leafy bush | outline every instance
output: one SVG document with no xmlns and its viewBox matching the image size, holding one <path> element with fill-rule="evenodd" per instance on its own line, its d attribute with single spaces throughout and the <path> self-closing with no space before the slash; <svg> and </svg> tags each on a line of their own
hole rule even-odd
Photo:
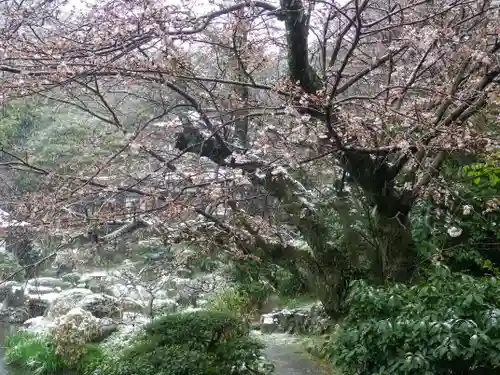
<svg viewBox="0 0 500 375">
<path fill-rule="evenodd" d="M 261 344 L 251 339 L 248 335 L 248 328 L 240 319 L 228 313 L 202 311 L 187 313 L 178 313 L 164 316 L 146 326 L 144 333 L 129 350 L 125 350 L 112 375 L 140 375 L 144 374 L 181 375 L 198 375 L 241 374 L 251 373 L 243 368 L 244 364 L 250 367 L 255 366 L 262 348 Z"/>
<path fill-rule="evenodd" d="M 450 186 L 453 186 L 453 191 L 437 190 L 427 199 L 420 201 L 412 211 L 412 219 L 413 237 L 423 257 L 437 259 L 446 264 L 454 271 L 468 273 L 475 276 L 492 275 L 500 275 L 500 253 L 498 249 L 498 243 L 500 239 L 500 232 L 497 227 L 500 220 L 500 202 L 498 198 L 500 193 L 500 169 L 499 165 L 500 153 L 496 152 L 487 158 L 481 157 L 473 157 L 474 163 L 466 160 L 471 156 L 457 155 L 449 158 L 443 169 L 443 173 Z"/>
<path fill-rule="evenodd" d="M 98 372 L 104 374 L 112 374 L 116 362 L 116 358 L 111 356 L 101 345 L 93 344 L 86 344 L 85 347 L 85 353 L 79 360 L 76 367 L 77 373 L 80 375 L 94 375 Z"/>
<path fill-rule="evenodd" d="M 72 357 L 66 357 L 64 353 L 58 352 L 58 346 L 51 336 L 20 331 L 14 335 L 6 338 L 5 347 L 5 357 L 4 359 L 6 363 L 29 369 L 36 375 L 51 375 L 59 373 L 63 373 L 63 370 L 76 370 L 79 375 L 93 375 L 96 369 L 103 371 L 107 371 L 111 375 L 113 370 L 113 360 L 101 346 L 94 344 L 87 344 L 79 346 L 77 351 L 79 354 L 77 361 Z M 71 350 L 77 350 L 74 345 Z"/>
<path fill-rule="evenodd" d="M 282 296 L 289 297 L 296 297 L 305 294 L 307 291 L 304 283 L 297 275 L 282 268 L 279 268 L 275 274 L 276 283 L 278 293 Z"/>
<path fill-rule="evenodd" d="M 293 272 L 278 265 L 266 263 L 254 260 L 239 260 L 234 262 L 230 270 L 230 278 L 239 288 L 243 292 L 248 295 L 252 303 L 258 310 L 271 294 L 277 294 L 282 297 L 297 297 L 307 295 L 308 292 L 305 281 L 300 278 L 298 269 Z"/>
<path fill-rule="evenodd" d="M 208 300 L 205 306 L 209 311 L 227 312 L 243 318 L 247 318 L 257 311 L 249 305 L 249 297 L 245 292 L 235 287 L 231 287 L 229 288 L 223 289 Z"/>
<path fill-rule="evenodd" d="M 16 272 L 18 272 L 13 279 L 17 281 L 22 281 L 24 278 L 24 272 L 20 272 L 23 269 L 15 257 L 15 256 L 10 253 L 6 252 L 0 252 L 0 281 L 8 279 L 10 276 Z"/>
<path fill-rule="evenodd" d="M 497 278 L 477 279 L 467 275 L 451 273 L 447 268 L 439 267 L 430 276 L 426 283 L 414 286 L 396 285 L 383 288 L 375 288 L 361 281 L 354 281 L 349 299 L 350 311 L 344 327 L 340 329 L 336 338 L 329 348 L 329 358 L 345 375 L 354 374 L 366 375 L 371 374 L 420 374 L 424 375 L 439 374 L 498 374 L 500 370 L 500 287 Z"/>
<path fill-rule="evenodd" d="M 268 300 L 269 296 L 274 292 L 273 287 L 268 283 L 262 280 L 251 283 L 238 285 L 238 289 L 248 297 L 248 302 L 251 307 L 256 310 L 260 309 L 264 303 Z"/>
<path fill-rule="evenodd" d="M 233 263 L 229 270 L 228 278 L 236 285 L 239 292 L 247 297 L 248 304 L 256 310 L 260 309 L 263 304 L 276 289 L 266 280 L 269 280 L 276 267 L 274 265 L 264 264 L 261 262 L 254 260 L 244 260 L 240 259 L 233 262 Z"/>
<path fill-rule="evenodd" d="M 86 344 L 90 342 L 101 333 L 98 321 L 91 313 L 80 308 L 75 308 L 56 320 L 56 325 L 51 331 L 51 336 L 56 348 L 56 354 L 60 355 L 64 360 L 65 364 L 69 367 L 76 367 L 79 361 L 87 352 L 87 348 Z"/>
<path fill-rule="evenodd" d="M 63 360 L 56 352 L 56 347 L 50 339 L 46 336 L 33 334 L 25 332 L 19 332 L 14 335 L 6 338 L 5 345 L 5 363 L 23 366 L 31 370 L 36 375 L 52 374 L 56 373 L 64 368 L 64 364 Z"/>
</svg>

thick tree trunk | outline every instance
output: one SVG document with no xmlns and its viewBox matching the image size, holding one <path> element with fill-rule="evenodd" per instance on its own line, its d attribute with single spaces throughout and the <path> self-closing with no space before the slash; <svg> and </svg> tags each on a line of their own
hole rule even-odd
<svg viewBox="0 0 500 375">
<path fill-rule="evenodd" d="M 310 251 L 289 246 L 269 245 L 262 241 L 255 244 L 263 251 L 256 255 L 267 261 L 278 265 L 298 276 L 310 292 L 317 296 L 324 306 L 326 312 L 331 318 L 336 320 L 345 315 L 345 302 L 348 292 L 348 286 L 351 279 L 351 269 L 349 261 L 342 250 L 335 247 L 329 240 L 329 234 L 323 231 L 324 227 L 319 223 L 313 224 L 314 220 L 311 218 L 302 220 L 310 222 L 307 229 L 302 226 L 304 236 L 312 250 Z"/>
<path fill-rule="evenodd" d="M 398 169 L 391 166 L 381 157 L 374 159 L 365 154 L 346 152 L 343 160 L 344 166 L 352 177 L 354 182 L 360 186 L 371 205 L 376 211 L 372 231 L 376 241 L 374 253 L 372 259 L 372 272 L 376 282 L 391 280 L 402 282 L 410 281 L 414 276 L 418 263 L 417 249 L 412 237 L 409 219 L 409 213 L 413 204 L 414 200 L 410 192 L 399 192 L 394 185 Z"/>
<path fill-rule="evenodd" d="M 398 215 L 391 217 L 387 217 L 379 214 L 376 218 L 374 231 L 377 247 L 373 266 L 374 276 L 381 282 L 388 280 L 400 282 L 406 282 L 411 280 L 415 274 L 419 262 L 416 245 L 413 239 L 408 216 Z"/>
<path fill-rule="evenodd" d="M 348 295 L 350 278 L 347 274 L 338 269 L 331 268 L 327 269 L 323 268 L 321 273 L 316 277 L 315 292 L 322 304 L 328 316 L 334 320 L 339 320 L 345 315 L 346 311 L 345 301 Z"/>
<path fill-rule="evenodd" d="M 348 293 L 348 287 L 351 277 L 351 266 L 347 255 L 344 250 L 336 247 L 331 239 L 331 233 L 328 233 L 328 228 L 323 221 L 323 217 L 316 216 L 302 219 L 299 226 L 302 234 L 308 243 L 312 250 L 312 256 L 307 265 L 312 289 L 321 301 L 327 314 L 333 319 L 340 319 L 345 313 L 344 303 Z"/>
<path fill-rule="evenodd" d="M 348 286 L 351 279 L 350 275 L 350 271 L 347 263 L 337 263 L 333 261 L 334 257 L 329 256 L 329 260 L 325 260 L 320 254 L 316 253 L 316 257 L 307 259 L 303 258 L 292 262 L 289 261 L 281 263 L 281 266 L 291 269 L 300 269 L 302 279 L 308 290 L 314 294 L 322 303 L 326 313 L 333 319 L 337 320 L 341 318 L 345 315 L 345 302 L 348 292 Z M 325 257 L 328 257 L 328 253 L 324 253 Z M 323 258 L 323 262 L 318 260 Z"/>
</svg>

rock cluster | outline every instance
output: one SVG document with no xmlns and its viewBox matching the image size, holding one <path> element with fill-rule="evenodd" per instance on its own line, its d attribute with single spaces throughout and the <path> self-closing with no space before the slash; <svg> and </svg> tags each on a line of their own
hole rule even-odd
<svg viewBox="0 0 500 375">
<path fill-rule="evenodd" d="M 276 310 L 270 313 L 262 315 L 260 321 L 260 329 L 262 333 L 288 333 L 292 334 L 296 333 L 305 334 L 322 335 L 332 330 L 335 326 L 326 314 L 320 302 L 310 305 L 294 309 L 288 309 Z"/>
<path fill-rule="evenodd" d="M 182 278 L 174 275 L 168 278 L 162 287 L 152 290 L 142 285 L 133 285 L 125 282 L 117 275 L 103 271 L 84 274 L 72 273 L 64 275 L 60 278 L 48 277 L 41 277 L 23 282 L 11 281 L 0 284 L 0 321 L 11 323 L 24 323 L 24 326 L 37 331 L 50 329 L 60 317 L 67 315 L 72 309 L 80 309 L 91 314 L 97 319 L 110 319 L 120 325 L 133 323 L 133 319 L 144 324 L 152 316 L 161 313 L 174 312 L 182 308 L 195 308 L 203 304 L 203 298 L 211 291 L 219 288 L 224 280 L 212 275 L 205 275 L 197 279 Z"/>
</svg>

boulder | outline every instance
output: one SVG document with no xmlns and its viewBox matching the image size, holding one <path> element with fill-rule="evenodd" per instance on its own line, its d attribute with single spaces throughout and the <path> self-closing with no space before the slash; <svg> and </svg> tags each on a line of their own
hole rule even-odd
<svg viewBox="0 0 500 375">
<path fill-rule="evenodd" d="M 94 332 L 85 340 L 89 340 L 93 342 L 100 342 L 106 338 L 118 329 L 116 322 L 108 318 L 99 319 L 94 317 L 88 312 L 80 308 L 72 309 L 66 314 L 54 320 L 49 319 L 41 316 L 26 320 L 23 324 L 23 330 L 33 333 L 41 333 L 62 334 L 63 329 L 74 331 L 77 331 L 81 328 L 85 329 L 84 324 L 88 324 L 88 330 Z"/>
<path fill-rule="evenodd" d="M 21 285 L 10 284 L 8 288 L 3 291 L 3 298 L 1 306 L 3 309 L 10 308 L 16 308 L 23 307 L 25 303 L 26 298 L 25 294 L 24 289 Z"/>
<path fill-rule="evenodd" d="M 120 307 L 120 310 L 124 312 L 143 313 L 146 309 L 146 305 L 139 302 L 130 298 L 122 298 L 118 299 Z"/>
<path fill-rule="evenodd" d="M 168 299 L 176 295 L 177 294 L 175 290 L 174 289 L 170 290 L 174 293 L 169 293 L 169 291 L 165 290 L 161 290 L 155 291 L 154 295 L 155 299 Z"/>
<path fill-rule="evenodd" d="M 169 313 L 173 313 L 177 311 L 179 306 L 175 300 L 171 299 L 155 299 L 153 302 L 153 310 L 154 316 Z"/>
<path fill-rule="evenodd" d="M 4 301 L 6 297 L 12 293 L 13 287 L 19 288 L 23 289 L 23 284 L 20 283 L 16 281 L 9 281 L 1 283 L 0 284 L 0 301 Z"/>
<path fill-rule="evenodd" d="M 261 333 L 271 333 L 275 332 L 295 334 L 295 333 L 320 335 L 331 331 L 334 327 L 333 323 L 326 314 L 321 304 L 318 303 L 295 309 L 285 309 L 262 315 L 260 321 Z"/>
<path fill-rule="evenodd" d="M 76 272 L 72 272 L 61 276 L 61 280 L 62 280 L 73 285 L 77 285 L 80 281 L 82 277 L 82 275 Z"/>
<path fill-rule="evenodd" d="M 50 331 L 55 325 L 54 321 L 50 320 L 45 317 L 41 316 L 36 316 L 38 317 L 31 318 L 23 322 L 23 329 L 26 331 L 33 333 L 46 333 Z"/>
<path fill-rule="evenodd" d="M 124 312 L 121 321 L 122 324 L 126 326 L 141 326 L 141 327 L 151 322 L 151 318 L 143 314 L 130 312 Z"/>
<path fill-rule="evenodd" d="M 95 293 L 106 293 L 108 286 L 108 282 L 104 279 L 105 280 L 96 279 L 92 279 L 87 281 L 86 280 L 85 287 Z"/>
<path fill-rule="evenodd" d="M 29 313 L 25 308 L 19 307 L 7 307 L 0 309 L 0 322 L 5 323 L 18 324 L 23 322 L 29 318 Z"/>
<path fill-rule="evenodd" d="M 31 294 L 41 294 L 58 293 L 62 291 L 62 288 L 58 287 L 43 286 L 31 285 L 28 284 L 26 287 L 26 293 Z"/>
<path fill-rule="evenodd" d="M 267 334 L 273 333 L 277 331 L 279 326 L 279 321 L 275 315 L 271 313 L 269 314 L 263 314 L 260 318 L 260 331 L 263 333 L 269 333 Z"/>
<path fill-rule="evenodd" d="M 139 285 L 125 285 L 121 283 L 117 283 L 110 286 L 106 289 L 106 293 L 113 296 L 117 298 L 129 298 L 138 301 L 146 302 L 150 300 L 151 294 L 143 286 Z"/>
<path fill-rule="evenodd" d="M 122 312 L 122 308 L 119 300 L 112 296 L 107 295 L 101 293 L 91 294 L 86 296 L 75 305 L 82 309 L 91 313 L 94 317 L 101 318 L 105 317 L 114 318 L 119 318 Z"/>
<path fill-rule="evenodd" d="M 83 274 L 82 274 L 80 279 L 79 282 L 88 284 L 90 282 L 99 283 L 102 285 L 111 285 L 120 281 L 117 277 L 113 275 L 108 272 L 103 270 L 104 271 L 97 271 L 89 273 Z"/>
<path fill-rule="evenodd" d="M 185 268 L 178 268 L 175 272 L 176 276 L 180 277 L 181 278 L 191 278 L 193 275 L 193 271 L 189 269 Z"/>
<path fill-rule="evenodd" d="M 186 288 L 182 290 L 181 290 L 175 300 L 175 301 L 179 306 L 186 307 L 197 307 L 197 303 L 199 296 L 199 292 L 198 294 L 196 290 L 188 289 L 190 288 Z"/>
<path fill-rule="evenodd" d="M 37 278 L 31 279 L 27 281 L 27 287 L 49 287 L 54 289 L 54 288 L 58 287 L 62 289 L 67 289 L 71 287 L 71 284 L 60 279 L 52 277 L 41 277 Z"/>
<path fill-rule="evenodd" d="M 90 290 L 82 288 L 76 288 L 72 289 L 66 290 L 58 294 L 58 295 L 51 304 L 47 311 L 45 315 L 50 319 L 54 319 L 65 314 L 73 308 L 78 306 L 78 303 L 88 296 L 94 294 Z"/>
<path fill-rule="evenodd" d="M 26 296 L 26 306 L 28 310 L 30 318 L 44 315 L 52 304 L 55 302 L 60 295 L 60 293 L 54 292 L 53 293 L 39 294 L 30 294 Z"/>
</svg>

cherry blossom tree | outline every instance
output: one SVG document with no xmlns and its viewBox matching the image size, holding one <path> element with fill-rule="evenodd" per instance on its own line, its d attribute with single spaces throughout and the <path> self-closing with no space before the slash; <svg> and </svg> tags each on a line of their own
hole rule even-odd
<svg viewBox="0 0 500 375">
<path fill-rule="evenodd" d="M 487 0 L 351 0 L 341 5 L 335 1 L 299 0 L 225 2 L 185 0 L 175 4 L 145 0 L 99 0 L 73 8 L 67 1 L 7 1 L 2 4 L 0 43 L 1 98 L 5 102 L 23 96 L 38 96 L 74 107 L 112 128 L 118 149 L 106 149 L 92 165 L 81 166 L 79 154 L 66 163 L 63 170 L 34 165 L 24 154 L 8 151 L 11 159 L 3 165 L 39 174 L 42 180 L 38 191 L 20 201 L 18 213 L 42 230 L 87 232 L 112 221 L 126 224 L 96 241 L 106 241 L 138 227 L 149 227 L 170 241 L 195 239 L 214 244 L 238 256 L 247 256 L 307 270 L 307 278 L 333 318 L 341 314 L 349 280 L 356 274 L 352 256 L 335 244 L 324 213 L 327 205 L 339 207 L 351 190 L 370 207 L 374 237 L 369 248 L 355 255 L 369 259 L 373 280 L 380 282 L 390 279 L 405 282 L 414 279 L 420 260 L 413 240 L 408 216 L 416 201 L 434 187 L 431 183 L 450 152 L 489 152 L 499 146 L 487 129 L 476 126 L 477 117 L 499 102 L 500 51 L 498 3 Z M 96 208 L 84 214 L 76 208 L 91 200 Z M 103 147 L 99 140 L 81 140 L 88 149 Z M 137 202 L 117 209 L 116 200 L 132 198 Z M 133 111 L 124 111 L 124 102 L 133 103 Z"/>
</svg>

